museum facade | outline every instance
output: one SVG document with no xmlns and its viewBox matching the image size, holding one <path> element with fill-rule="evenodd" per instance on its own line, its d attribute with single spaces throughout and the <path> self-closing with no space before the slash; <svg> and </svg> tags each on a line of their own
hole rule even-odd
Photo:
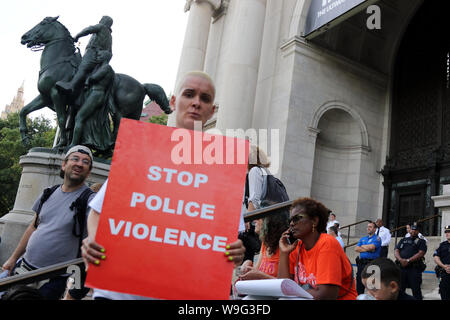
<svg viewBox="0 0 450 320">
<path fill-rule="evenodd" d="M 431 197 L 442 193 L 443 185 L 450 183 L 450 147 L 449 60 L 448 25 L 445 20 L 450 4 L 443 0 L 214 0 L 187 0 L 185 8 L 189 16 L 177 77 L 189 70 L 204 70 L 214 79 L 217 88 L 216 101 L 219 110 L 207 126 L 219 129 L 256 129 L 277 130 L 279 139 L 267 145 L 268 156 L 279 159 L 279 166 L 274 171 L 286 185 L 290 197 L 310 196 L 321 201 L 335 213 L 342 226 L 366 219 L 382 217 L 389 229 L 437 214 Z M 440 219 L 432 219 L 424 224 L 423 234 L 439 235 Z M 171 115 L 169 124 L 175 120 Z"/>
</svg>

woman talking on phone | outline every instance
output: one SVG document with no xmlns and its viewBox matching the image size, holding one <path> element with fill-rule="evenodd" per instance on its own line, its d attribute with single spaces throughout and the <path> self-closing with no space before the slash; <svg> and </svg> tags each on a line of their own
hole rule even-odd
<svg viewBox="0 0 450 320">
<path fill-rule="evenodd" d="M 301 198 L 294 201 L 291 207 L 289 229 L 284 232 L 279 242 L 280 255 L 279 259 L 278 278 L 289 278 L 295 281 L 311 294 L 317 300 L 355 300 L 357 296 L 351 263 L 336 239 L 326 233 L 326 227 L 329 209 L 319 202 L 310 198 Z M 296 240 L 292 243 L 289 239 L 290 235 Z"/>
</svg>

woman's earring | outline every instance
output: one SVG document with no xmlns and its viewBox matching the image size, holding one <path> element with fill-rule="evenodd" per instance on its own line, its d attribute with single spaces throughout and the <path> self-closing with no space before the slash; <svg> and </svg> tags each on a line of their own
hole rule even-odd
<svg viewBox="0 0 450 320">
<path fill-rule="evenodd" d="M 312 230 L 313 234 L 315 231 L 315 225 L 313 223 Z"/>
</svg>

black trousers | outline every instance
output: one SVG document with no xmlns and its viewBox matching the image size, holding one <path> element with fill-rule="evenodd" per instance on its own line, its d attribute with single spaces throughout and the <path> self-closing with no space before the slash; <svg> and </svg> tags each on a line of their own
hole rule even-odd
<svg viewBox="0 0 450 320">
<path fill-rule="evenodd" d="M 410 288 L 412 289 L 412 293 L 415 299 L 418 300 L 423 300 L 422 291 L 421 293 L 422 276 L 422 272 L 417 268 L 413 267 L 409 267 L 407 268 L 401 268 L 401 292 L 405 292 L 406 288 Z"/>
<path fill-rule="evenodd" d="M 388 255 L 389 246 L 381 246 L 380 255 L 380 257 L 387 257 Z"/>
<path fill-rule="evenodd" d="M 362 259 L 364 260 L 359 259 L 357 262 L 357 266 L 356 283 L 356 288 L 358 295 L 363 294 L 365 291 L 365 287 L 363 283 L 362 284 L 362 279 L 361 274 L 365 267 L 371 260 L 367 259 Z"/>
<path fill-rule="evenodd" d="M 450 274 L 445 274 L 447 275 L 442 276 L 440 280 L 439 287 L 439 292 L 442 300 L 450 300 Z"/>
</svg>

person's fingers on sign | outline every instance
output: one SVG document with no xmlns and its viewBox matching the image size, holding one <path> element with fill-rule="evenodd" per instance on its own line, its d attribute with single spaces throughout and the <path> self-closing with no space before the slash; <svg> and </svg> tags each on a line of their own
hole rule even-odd
<svg viewBox="0 0 450 320">
<path fill-rule="evenodd" d="M 96 266 L 100 265 L 100 261 L 106 259 L 105 250 L 105 249 L 89 237 L 88 237 L 83 240 L 81 250 L 83 259 L 86 266 L 86 270 L 88 269 L 88 265 L 91 264 L 96 265 Z"/>
<path fill-rule="evenodd" d="M 225 257 L 226 257 L 228 261 L 233 262 L 237 266 L 241 264 L 244 258 L 245 251 L 245 247 L 240 239 L 238 239 L 238 240 L 226 246 Z"/>
</svg>

